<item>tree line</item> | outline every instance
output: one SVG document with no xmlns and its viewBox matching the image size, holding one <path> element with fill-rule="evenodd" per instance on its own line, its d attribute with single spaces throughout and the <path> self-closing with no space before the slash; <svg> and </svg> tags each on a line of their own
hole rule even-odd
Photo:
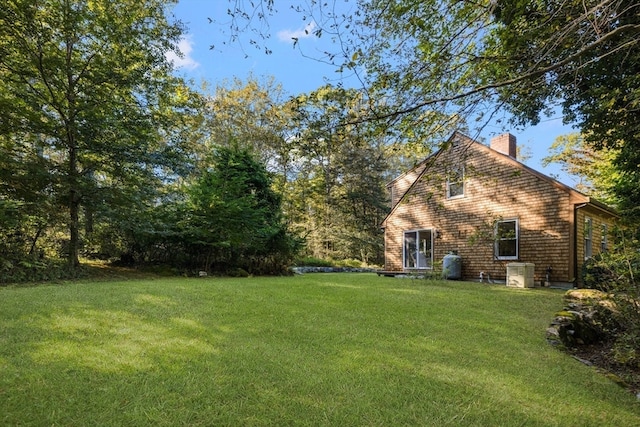
<svg viewBox="0 0 640 427">
<path fill-rule="evenodd" d="M 387 209 L 384 185 L 398 165 L 398 155 L 389 141 L 375 136 L 372 126 L 350 124 L 368 107 L 361 91 L 325 86 L 309 94 L 290 97 L 274 81 L 234 81 L 209 93 L 176 76 L 165 54 L 175 48 L 185 27 L 166 18 L 169 2 L 161 0 L 92 1 L 50 0 L 39 2 L 15 0 L 0 11 L 0 117 L 0 279 L 5 281 L 72 276 L 81 273 L 81 259 L 96 258 L 131 264 L 162 263 L 180 271 L 243 271 L 256 274 L 282 273 L 297 255 L 329 259 L 356 259 L 365 263 L 379 263 L 383 255 L 379 224 Z"/>
<path fill-rule="evenodd" d="M 166 54 L 175 49 L 186 27 L 168 17 L 173 0 L 93 0 L 11 0 L 0 12 L 0 237 L 0 275 L 9 280 L 78 273 L 82 258 L 98 258 L 130 263 L 166 263 L 178 270 L 242 270 L 251 273 L 278 273 L 298 255 L 379 263 L 383 257 L 382 236 L 378 227 L 388 208 L 384 183 L 436 148 L 454 128 L 474 133 L 507 110 L 514 124 L 535 124 L 553 105 L 561 105 L 566 118 L 580 124 L 582 152 L 608 153 L 590 159 L 610 159 L 611 169 L 603 168 L 611 203 L 616 203 L 631 224 L 639 218 L 637 137 L 639 5 L 634 1 L 558 2 L 359 0 L 355 14 L 338 14 L 328 7 L 315 14 L 318 34 L 340 35 L 337 53 L 327 52 L 326 60 L 359 75 L 364 87 L 356 89 L 327 85 L 307 94 L 287 96 L 275 81 L 235 81 L 209 92 L 177 77 Z M 243 4 L 234 1 L 232 30 L 247 27 L 236 22 L 254 14 L 235 13 Z M 576 162 L 565 154 L 550 161 Z M 267 1 L 264 10 L 275 11 L 276 2 Z"/>
<path fill-rule="evenodd" d="M 454 127 L 467 128 L 471 136 L 478 135 L 488 123 L 502 123 L 506 128 L 536 125 L 544 118 L 560 111 L 565 122 L 576 125 L 584 152 L 606 152 L 616 170 L 607 183 L 625 219 L 635 224 L 640 220 L 639 125 L 640 86 L 638 82 L 640 58 L 640 3 L 636 0 L 574 0 L 522 1 L 500 0 L 366 0 L 350 1 L 330 0 L 293 7 L 301 16 L 314 22 L 313 33 L 316 37 L 331 37 L 337 48 L 322 53 L 318 59 L 333 64 L 340 70 L 354 74 L 371 97 L 379 100 L 361 120 L 375 122 L 400 138 L 411 134 L 418 145 L 430 137 L 447 136 Z M 224 29 L 239 41 L 243 31 L 249 35 L 251 45 L 268 52 L 269 37 L 261 37 L 260 25 L 278 11 L 279 1 L 257 1 L 261 13 L 254 13 L 242 2 L 229 0 L 230 25 Z M 304 53 L 304 40 L 296 40 L 296 46 Z"/>
</svg>

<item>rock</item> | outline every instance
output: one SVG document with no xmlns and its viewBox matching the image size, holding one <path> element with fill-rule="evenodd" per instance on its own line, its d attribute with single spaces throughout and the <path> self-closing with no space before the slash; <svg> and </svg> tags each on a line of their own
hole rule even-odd
<svg viewBox="0 0 640 427">
<path fill-rule="evenodd" d="M 607 294 L 601 291 L 593 289 L 574 289 L 566 292 L 564 296 L 565 301 L 571 302 L 572 301 L 576 301 L 584 303 L 586 301 L 595 301 L 602 300 L 607 298 Z"/>
<path fill-rule="evenodd" d="M 565 309 L 557 313 L 551 325 L 547 330 L 547 340 L 557 346 L 558 337 L 564 347 L 573 347 L 588 344 L 593 344 L 601 341 L 607 337 L 609 333 L 619 327 L 619 323 L 617 319 L 617 311 L 614 303 L 607 293 L 590 289 L 569 290 L 565 295 Z"/>
</svg>

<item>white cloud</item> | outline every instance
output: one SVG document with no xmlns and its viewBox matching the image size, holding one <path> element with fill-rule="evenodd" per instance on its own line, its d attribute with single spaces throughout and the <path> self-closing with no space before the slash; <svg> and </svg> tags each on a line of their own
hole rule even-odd
<svg viewBox="0 0 640 427">
<path fill-rule="evenodd" d="M 314 36 L 313 31 L 316 27 L 316 22 L 312 21 L 302 28 L 293 31 L 287 29 L 279 31 L 277 34 L 278 39 L 281 41 L 293 43 L 295 39 L 301 39 L 310 37 Z"/>
<path fill-rule="evenodd" d="M 190 36 L 182 37 L 177 46 L 177 51 L 181 53 L 181 56 L 175 51 L 170 51 L 166 53 L 166 57 L 168 61 L 172 62 L 176 68 L 185 68 L 190 70 L 194 70 L 195 68 L 199 67 L 200 64 L 191 57 L 191 53 L 193 50 L 193 42 Z"/>
</svg>

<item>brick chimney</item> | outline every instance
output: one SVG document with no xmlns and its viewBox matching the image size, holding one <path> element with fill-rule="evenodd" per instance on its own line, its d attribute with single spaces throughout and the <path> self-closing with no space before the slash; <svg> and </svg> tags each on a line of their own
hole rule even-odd
<svg viewBox="0 0 640 427">
<path fill-rule="evenodd" d="M 505 134 L 498 135 L 492 138 L 490 142 L 490 148 L 515 159 L 517 158 L 517 148 L 516 137 L 509 133 L 503 133 Z"/>
</svg>

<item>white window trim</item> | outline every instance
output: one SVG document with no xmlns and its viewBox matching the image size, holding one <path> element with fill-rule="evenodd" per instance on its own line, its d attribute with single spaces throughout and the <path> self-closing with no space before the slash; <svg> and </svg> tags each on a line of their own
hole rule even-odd
<svg viewBox="0 0 640 427">
<path fill-rule="evenodd" d="M 460 171 L 461 172 L 462 180 L 459 182 L 452 182 L 450 179 L 449 175 L 447 176 L 446 185 L 446 199 L 456 199 L 465 197 L 465 170 L 464 166 L 463 166 L 459 168 L 455 168 L 455 169 Z M 452 196 L 450 192 L 450 187 L 452 183 L 455 184 L 460 184 L 462 188 L 462 194 Z"/>
<path fill-rule="evenodd" d="M 519 260 L 519 241 L 520 237 L 519 228 L 519 218 L 507 218 L 497 221 L 496 220 L 494 231 L 495 240 L 494 247 L 494 255 L 497 260 Z M 516 234 L 515 238 L 516 248 L 515 246 L 516 252 L 515 256 L 499 256 L 499 244 L 500 240 L 498 237 L 498 224 L 507 222 L 515 222 L 515 228 Z"/>
<path fill-rule="evenodd" d="M 402 236 L 402 261 L 403 269 L 408 270 L 433 270 L 434 266 L 434 251 L 435 229 L 431 228 L 422 228 L 418 229 L 404 230 Z M 406 267 L 406 247 L 405 238 L 407 233 L 416 233 L 416 244 L 418 241 L 418 233 L 422 232 L 425 231 L 429 231 L 431 239 L 431 252 L 429 260 L 431 265 L 427 267 Z"/>
</svg>

